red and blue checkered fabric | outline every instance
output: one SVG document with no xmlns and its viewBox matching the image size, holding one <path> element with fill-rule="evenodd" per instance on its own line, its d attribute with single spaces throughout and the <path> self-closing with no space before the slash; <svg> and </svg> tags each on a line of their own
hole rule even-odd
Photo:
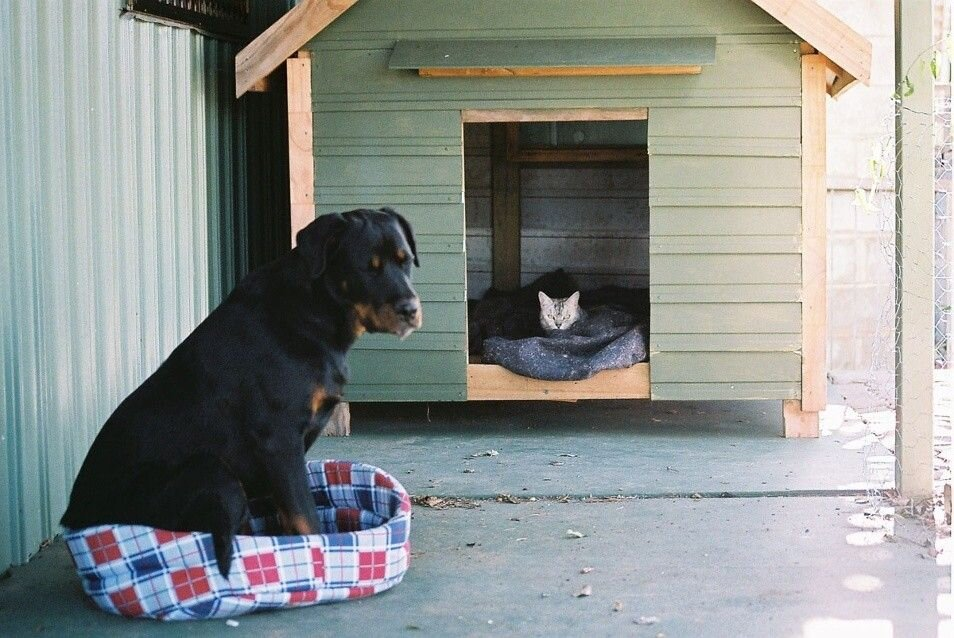
<svg viewBox="0 0 954 638">
<path fill-rule="evenodd" d="M 214 554 L 212 539 L 209 533 L 174 532 L 138 525 L 107 525 L 66 531 L 65 537 L 87 595 L 105 611 L 125 616 L 175 620 L 231 617 L 261 609 L 308 605 L 369 596 L 392 587 L 401 581 L 409 565 L 410 501 L 405 489 L 392 476 L 370 465 L 340 461 L 308 461 L 308 474 L 323 534 L 302 536 L 237 535 L 233 543 L 234 559 L 228 580 L 220 575 Z M 255 535 L 271 529 L 276 520 L 274 511 L 255 511 L 263 505 L 252 505 L 252 528 Z"/>
</svg>

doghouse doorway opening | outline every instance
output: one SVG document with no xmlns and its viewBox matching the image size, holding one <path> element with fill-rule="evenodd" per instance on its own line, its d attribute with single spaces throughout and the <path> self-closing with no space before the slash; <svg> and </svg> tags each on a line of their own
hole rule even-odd
<svg viewBox="0 0 954 638">
<path fill-rule="evenodd" d="M 518 111 L 465 111 L 463 115 L 467 260 L 467 288 L 470 311 L 489 289 L 511 292 L 561 268 L 585 291 L 613 286 L 636 291 L 645 296 L 645 319 L 648 324 L 649 238 L 647 119 L 646 109 L 624 110 Z M 644 398 L 649 396 L 649 363 L 639 363 L 628 368 L 605 370 L 581 381 L 546 381 L 522 376 L 481 360 L 476 326 L 469 322 L 471 355 L 468 370 L 468 399 L 533 399 Z"/>
</svg>

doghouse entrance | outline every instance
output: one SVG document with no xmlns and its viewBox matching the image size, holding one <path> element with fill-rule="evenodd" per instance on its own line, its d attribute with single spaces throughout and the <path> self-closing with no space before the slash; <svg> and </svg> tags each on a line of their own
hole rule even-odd
<svg viewBox="0 0 954 638">
<path fill-rule="evenodd" d="M 566 297 L 577 288 L 583 292 L 582 303 L 590 307 L 601 299 L 614 307 L 631 309 L 644 323 L 645 349 L 648 353 L 649 231 L 647 125 L 646 110 L 609 111 L 583 110 L 578 111 L 464 112 L 464 146 L 469 352 L 468 399 L 532 399 L 649 398 L 649 363 L 637 363 L 626 368 L 602 370 L 589 378 L 577 381 L 551 381 L 527 377 L 485 360 L 482 337 L 511 330 L 518 339 L 539 320 L 538 288 L 555 290 L 554 297 Z M 503 316 L 495 315 L 494 305 L 479 301 L 499 293 L 512 300 L 503 302 Z"/>
</svg>

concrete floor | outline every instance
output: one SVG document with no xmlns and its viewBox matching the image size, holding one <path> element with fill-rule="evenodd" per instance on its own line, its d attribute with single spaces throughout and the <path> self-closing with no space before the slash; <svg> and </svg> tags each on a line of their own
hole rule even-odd
<svg viewBox="0 0 954 638">
<path fill-rule="evenodd" d="M 936 636 L 938 594 L 950 590 L 950 567 L 941 568 L 931 556 L 929 531 L 912 521 L 889 516 L 870 489 L 886 483 L 885 452 L 866 430 L 839 418 L 837 406 L 824 419 L 827 435 L 817 440 L 781 440 L 778 403 L 683 403 L 603 402 L 591 404 L 507 404 L 431 405 L 409 405 L 353 406 L 353 436 L 349 439 L 320 439 L 310 456 L 368 461 L 389 470 L 414 494 L 464 498 L 471 509 L 414 507 L 413 562 L 405 581 L 390 592 L 362 601 L 241 617 L 237 628 L 216 620 L 185 625 L 123 620 L 98 612 L 85 601 L 62 543 L 56 543 L 0 584 L 0 635 L 176 635 L 291 636 L 321 634 L 344 636 L 435 635 L 658 636 Z M 501 492 L 518 497 L 519 504 L 494 502 Z M 582 539 L 568 538 L 568 528 L 586 534 Z M 655 617 L 659 622 L 636 624 L 640 617 Z M 574 596 L 587 584 L 593 595 Z M 471 456 L 494 449 L 497 456 Z"/>
</svg>

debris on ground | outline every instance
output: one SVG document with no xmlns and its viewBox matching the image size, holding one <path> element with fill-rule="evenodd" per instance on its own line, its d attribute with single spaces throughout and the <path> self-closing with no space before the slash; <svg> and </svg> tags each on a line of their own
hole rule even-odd
<svg viewBox="0 0 954 638">
<path fill-rule="evenodd" d="M 702 495 L 700 493 L 696 492 L 697 493 L 693 493 L 690 498 L 694 500 L 697 500 L 702 499 Z"/>
<path fill-rule="evenodd" d="M 489 449 L 484 451 L 471 454 L 469 458 L 490 457 L 494 457 L 499 456 L 499 452 L 494 449 Z"/>
<path fill-rule="evenodd" d="M 549 465 L 554 466 L 561 466 L 565 465 L 565 462 L 561 461 L 554 461 L 549 461 Z"/>
<path fill-rule="evenodd" d="M 463 473 L 475 473 L 476 471 L 474 469 L 470 468 L 465 468 L 463 471 Z"/>
<path fill-rule="evenodd" d="M 623 608 L 623 603 L 620 601 L 614 601 L 612 608 L 613 613 L 614 612 L 620 612 Z"/>
<path fill-rule="evenodd" d="M 571 529 L 567 529 L 566 534 L 567 538 L 580 539 L 585 537 L 584 533 Z"/>
<path fill-rule="evenodd" d="M 229 619 L 225 621 L 225 624 L 230 627 L 238 627 L 240 623 L 237 621 L 233 619 Z"/>
<path fill-rule="evenodd" d="M 441 510 L 446 509 L 473 509 L 481 507 L 478 501 L 463 498 L 449 497 L 440 497 L 432 495 L 420 495 L 411 497 L 412 504 L 424 507 Z"/>
<path fill-rule="evenodd" d="M 948 483 L 943 486 L 943 509 L 945 513 L 946 522 L 949 526 L 952 522 L 952 485 Z"/>
<path fill-rule="evenodd" d="M 573 596 L 578 598 L 592 596 L 592 585 L 586 585 Z"/>
<path fill-rule="evenodd" d="M 593 571 L 593 567 L 584 567 L 580 569 L 580 574 L 587 574 Z"/>
<path fill-rule="evenodd" d="M 508 493 L 500 493 L 495 497 L 494 501 L 501 503 L 515 504 L 519 504 L 523 501 L 518 497 L 514 496 Z"/>
<path fill-rule="evenodd" d="M 574 453 L 562 453 L 557 456 L 571 458 L 576 458 L 578 455 Z"/>
<path fill-rule="evenodd" d="M 651 625 L 660 622 L 659 618 L 655 616 L 641 616 L 636 619 L 633 622 L 638 625 Z"/>
</svg>

